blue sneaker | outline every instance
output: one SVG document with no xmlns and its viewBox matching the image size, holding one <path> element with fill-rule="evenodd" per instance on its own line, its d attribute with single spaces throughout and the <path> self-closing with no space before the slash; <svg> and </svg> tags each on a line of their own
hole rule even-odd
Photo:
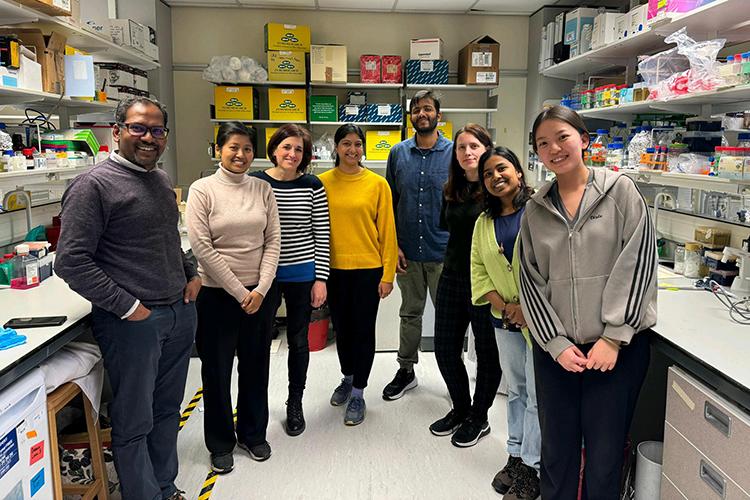
<svg viewBox="0 0 750 500">
<path fill-rule="evenodd" d="M 352 396 L 349 401 L 348 405 L 346 409 L 344 421 L 345 425 L 352 426 L 362 423 L 365 417 L 366 411 L 366 405 L 364 400 L 362 397 Z"/>
<path fill-rule="evenodd" d="M 340 384 L 334 391 L 332 395 L 330 400 L 330 404 L 334 406 L 340 406 L 346 404 L 349 400 L 352 390 L 352 384 L 346 381 L 346 379 L 342 379 Z"/>
</svg>

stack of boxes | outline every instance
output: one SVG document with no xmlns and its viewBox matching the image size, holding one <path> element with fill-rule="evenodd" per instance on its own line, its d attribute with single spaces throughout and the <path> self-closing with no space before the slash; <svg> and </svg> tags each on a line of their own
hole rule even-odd
<svg viewBox="0 0 750 500">
<path fill-rule="evenodd" d="M 402 62 L 400 56 L 388 55 L 383 56 L 377 55 L 362 55 L 360 58 L 360 82 L 365 83 L 387 83 L 400 84 L 402 81 Z"/>
<path fill-rule="evenodd" d="M 423 39 L 412 39 L 410 42 L 410 59 L 406 61 L 406 84 L 432 85 L 443 85 L 448 83 L 448 61 L 442 58 L 443 41 L 439 38 L 427 38 Z"/>
<path fill-rule="evenodd" d="M 108 100 L 118 100 L 130 96 L 149 96 L 148 80 L 148 76 L 146 72 L 142 70 L 134 68 L 122 63 L 108 62 L 96 62 L 94 64 L 96 83 L 96 89 L 105 91 Z"/>
</svg>

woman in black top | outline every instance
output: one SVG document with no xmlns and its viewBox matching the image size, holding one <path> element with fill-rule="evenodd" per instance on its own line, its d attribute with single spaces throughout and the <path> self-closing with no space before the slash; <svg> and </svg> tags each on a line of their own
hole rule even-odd
<svg viewBox="0 0 750 500">
<path fill-rule="evenodd" d="M 489 132 L 478 124 L 468 124 L 456 133 L 448 180 L 444 187 L 444 194 L 441 212 L 441 224 L 450 234 L 436 297 L 435 336 L 435 353 L 438 366 L 448 388 L 454 408 L 430 426 L 430 431 L 437 436 L 452 435 L 452 444 L 458 447 L 471 447 L 490 432 L 487 413 L 494 400 L 501 378 L 501 370 L 489 306 L 473 306 L 471 302 L 470 269 L 470 256 L 472 235 L 476 219 L 482 210 L 478 165 L 481 155 L 493 146 Z M 471 400 L 468 376 L 462 357 L 465 333 L 470 323 L 474 334 L 477 354 L 477 378 L 473 404 Z"/>
</svg>

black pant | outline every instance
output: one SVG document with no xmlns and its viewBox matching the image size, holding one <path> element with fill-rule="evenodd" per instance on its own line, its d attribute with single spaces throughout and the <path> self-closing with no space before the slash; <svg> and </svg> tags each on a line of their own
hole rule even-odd
<svg viewBox="0 0 750 500">
<path fill-rule="evenodd" d="M 281 303 L 282 295 L 286 302 L 287 334 L 287 342 L 289 350 L 288 358 L 289 396 L 301 398 L 305 388 L 309 359 L 308 328 L 310 322 L 312 310 L 311 301 L 311 291 L 314 281 L 306 282 L 277 282 L 277 292 L 273 298 L 274 304 L 273 313 L 270 317 L 271 323 Z"/>
<path fill-rule="evenodd" d="M 435 353 L 437 364 L 449 390 L 454 409 L 458 412 L 471 415 L 481 421 L 487 420 L 487 413 L 495 398 L 502 374 L 489 305 L 479 307 L 471 304 L 471 290 L 470 277 L 444 269 L 440 277 L 437 290 L 435 309 Z M 475 337 L 477 361 L 477 377 L 473 405 L 471 403 L 469 380 L 462 356 L 465 334 L 470 323 Z"/>
<path fill-rule="evenodd" d="M 140 321 L 122 320 L 114 314 L 96 306 L 92 308 L 93 335 L 100 347 L 113 391 L 113 398 L 109 406 L 109 414 L 112 424 L 112 442 L 115 464 L 121 485 L 123 499 L 150 500 L 167 498 L 177 491 L 174 482 L 178 472 L 177 440 L 180 412 L 196 325 L 196 304 L 179 301 L 171 305 L 150 307 L 151 313 L 147 319 Z"/>
<path fill-rule="evenodd" d="M 376 318 L 380 300 L 378 291 L 378 287 L 382 277 L 383 268 L 349 270 L 331 269 L 328 282 L 328 300 L 336 336 L 337 350 L 342 373 L 346 376 L 353 375 L 353 388 L 365 389 L 374 360 Z"/>
<path fill-rule="evenodd" d="M 233 450 L 237 440 L 251 446 L 265 442 L 269 416 L 268 405 L 268 379 L 269 375 L 271 332 L 267 327 L 267 316 L 274 313 L 273 301 L 264 299 L 260 308 L 255 314 L 247 315 L 235 298 L 223 289 L 203 286 L 197 298 L 198 322 L 196 345 L 202 364 L 201 369 L 204 405 L 204 436 L 207 448 L 212 453 L 227 453 Z M 231 378 L 235 353 L 238 360 L 238 386 L 236 439 L 232 413 Z M 266 296 L 271 298 L 275 293 L 275 284 Z"/>
<path fill-rule="evenodd" d="M 589 370 L 579 373 L 566 371 L 535 343 L 533 348 L 538 408 L 542 438 L 541 461 L 541 496 L 546 500 L 573 500 L 577 498 L 581 457 L 582 437 L 585 444 L 584 499 L 603 500 L 619 500 L 625 445 L 636 401 L 650 360 L 649 342 L 646 333 L 635 334 L 631 343 L 621 348 L 614 370 L 606 372 Z M 577 345 L 585 355 L 593 344 Z"/>
</svg>

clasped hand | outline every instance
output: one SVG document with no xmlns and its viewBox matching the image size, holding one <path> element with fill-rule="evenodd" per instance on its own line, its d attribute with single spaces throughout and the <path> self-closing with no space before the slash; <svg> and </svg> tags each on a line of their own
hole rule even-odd
<svg viewBox="0 0 750 500">
<path fill-rule="evenodd" d="M 557 361 L 562 367 L 568 371 L 575 372 L 582 372 L 587 369 L 599 370 L 603 372 L 611 370 L 615 367 L 619 352 L 614 346 L 604 340 L 599 339 L 590 350 L 587 356 L 583 354 L 579 348 L 574 345 L 567 348 L 558 356 Z"/>
</svg>

